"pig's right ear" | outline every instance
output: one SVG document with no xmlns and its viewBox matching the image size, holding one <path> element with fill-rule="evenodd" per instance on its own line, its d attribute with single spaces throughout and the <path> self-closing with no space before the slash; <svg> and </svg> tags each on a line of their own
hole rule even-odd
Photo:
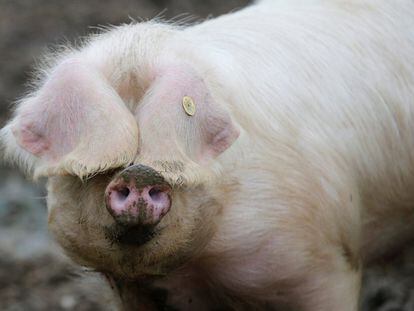
<svg viewBox="0 0 414 311">
<path fill-rule="evenodd" d="M 98 70 L 77 60 L 64 62 L 56 67 L 40 89 L 35 93 L 21 102 L 16 111 L 15 117 L 1 132 L 2 140 L 5 146 L 6 157 L 16 161 L 36 177 L 66 174 L 73 174 L 82 177 L 133 162 L 138 146 L 138 127 L 134 118 L 119 96 Z"/>
</svg>

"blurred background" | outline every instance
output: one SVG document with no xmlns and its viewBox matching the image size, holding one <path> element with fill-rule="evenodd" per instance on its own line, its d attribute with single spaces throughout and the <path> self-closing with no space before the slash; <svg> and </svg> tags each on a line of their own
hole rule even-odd
<svg viewBox="0 0 414 311">
<path fill-rule="evenodd" d="M 83 274 L 63 256 L 48 234 L 44 184 L 40 182 L 37 186 L 29 182 L 15 169 L 0 164 L 0 310 L 106 310 L 106 304 L 97 287 L 81 285 L 78 274 Z M 69 41 L 73 42 L 77 38 L 93 31 L 88 27 L 129 22 L 130 18 L 153 18 L 160 13 L 167 18 L 172 18 L 185 13 L 201 18 L 216 16 L 248 5 L 249 0 L 80 0 L 0 0 L 0 128 L 11 115 L 12 103 L 24 94 L 31 69 L 39 57 L 49 47 Z M 409 249 L 394 258 L 370 268 L 365 274 L 364 279 L 362 309 L 366 311 L 376 310 L 385 311 L 414 310 L 414 251 Z"/>
</svg>

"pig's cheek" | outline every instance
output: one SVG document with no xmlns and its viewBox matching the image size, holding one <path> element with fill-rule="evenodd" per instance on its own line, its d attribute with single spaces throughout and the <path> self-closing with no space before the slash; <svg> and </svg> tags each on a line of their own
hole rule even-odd
<svg viewBox="0 0 414 311">
<path fill-rule="evenodd" d="M 71 221 L 69 216 L 63 210 L 59 210 L 59 208 L 51 206 L 49 210 L 48 224 L 49 230 L 54 238 L 58 243 L 71 258 L 79 251 L 79 247 L 77 246 L 79 243 L 79 233 L 78 226 L 74 226 L 73 222 Z"/>
<path fill-rule="evenodd" d="M 162 238 L 176 246 L 177 254 L 177 258 L 184 254 L 184 257 L 190 256 L 204 248 L 214 234 L 216 221 L 222 206 L 207 193 L 200 189 L 193 189 L 175 196 L 174 201 L 169 214 L 167 214 L 160 225 L 165 225 L 166 229 Z M 178 241 L 182 242 L 181 246 Z"/>
<path fill-rule="evenodd" d="M 105 251 L 107 245 L 99 226 L 90 226 L 90 220 L 82 218 L 82 213 L 77 213 L 81 209 L 76 206 L 63 206 L 63 208 L 51 208 L 49 215 L 49 229 L 55 239 L 63 249 L 68 256 L 78 264 L 86 266 L 92 266 L 96 267 L 102 264 L 100 258 L 105 257 Z"/>
<path fill-rule="evenodd" d="M 98 243 L 100 234 L 98 228 L 94 226 L 89 227 L 90 220 L 87 213 L 83 213 L 83 207 L 76 204 L 78 200 L 71 200 L 67 197 L 61 196 L 59 192 L 53 192 L 48 194 L 48 205 L 49 209 L 48 224 L 49 230 L 54 238 L 64 250 L 66 254 L 79 264 L 85 264 L 93 258 L 89 249 L 91 244 L 90 241 L 94 240 Z"/>
</svg>

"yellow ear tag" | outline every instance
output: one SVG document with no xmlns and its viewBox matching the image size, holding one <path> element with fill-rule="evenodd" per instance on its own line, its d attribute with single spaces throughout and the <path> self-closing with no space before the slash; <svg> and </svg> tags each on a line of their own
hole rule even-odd
<svg viewBox="0 0 414 311">
<path fill-rule="evenodd" d="M 194 115 L 196 111 L 196 107 L 194 102 L 192 98 L 189 96 L 184 96 L 182 100 L 182 104 L 185 111 L 187 115 L 192 116 Z"/>
</svg>

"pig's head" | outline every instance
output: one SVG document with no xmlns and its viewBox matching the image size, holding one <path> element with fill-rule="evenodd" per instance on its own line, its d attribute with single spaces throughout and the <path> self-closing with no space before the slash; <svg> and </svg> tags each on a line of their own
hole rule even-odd
<svg viewBox="0 0 414 311">
<path fill-rule="evenodd" d="M 152 32 L 141 26 L 129 26 L 94 39 L 78 51 L 72 51 L 50 68 L 37 89 L 19 103 L 14 118 L 1 132 L 6 155 L 35 177 L 44 176 L 48 177 L 48 204 L 50 229 L 67 254 L 78 263 L 115 276 L 131 279 L 166 273 L 197 254 L 208 242 L 213 232 L 217 216 L 223 203 L 216 198 L 224 191 L 218 158 L 235 142 L 239 132 L 222 98 L 192 64 L 170 52 L 163 27 Z"/>
</svg>

